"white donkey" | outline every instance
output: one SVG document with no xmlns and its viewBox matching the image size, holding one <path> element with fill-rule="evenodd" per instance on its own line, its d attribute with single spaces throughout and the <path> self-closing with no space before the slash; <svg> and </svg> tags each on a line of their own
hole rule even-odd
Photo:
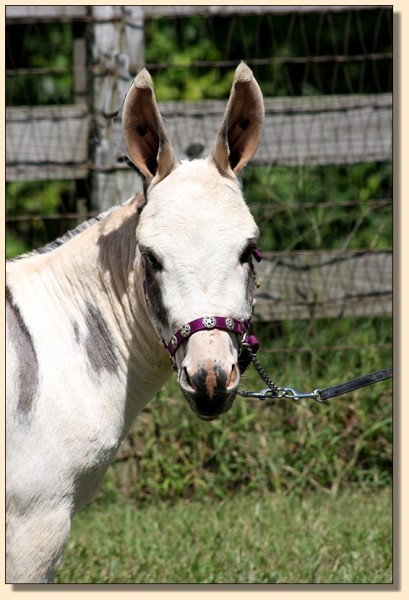
<svg viewBox="0 0 409 600">
<path fill-rule="evenodd" d="M 52 582 L 63 557 L 73 514 L 93 497 L 132 421 L 171 375 L 169 354 L 174 364 L 182 392 L 199 418 L 211 420 L 231 408 L 239 383 L 238 355 L 241 337 L 252 314 L 254 277 L 251 254 L 257 255 L 258 228 L 244 202 L 238 176 L 257 148 L 260 140 L 264 116 L 262 93 L 250 70 L 243 62 L 237 69 L 224 118 L 210 157 L 178 164 L 164 130 L 149 73 L 144 69 L 137 75 L 124 101 L 123 130 L 129 156 L 144 178 L 145 191 L 40 250 L 11 261 L 7 269 L 7 583 Z"/>
</svg>

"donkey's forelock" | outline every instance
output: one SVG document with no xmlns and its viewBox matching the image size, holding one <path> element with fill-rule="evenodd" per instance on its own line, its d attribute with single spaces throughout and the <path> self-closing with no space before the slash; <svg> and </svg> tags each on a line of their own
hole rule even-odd
<svg viewBox="0 0 409 600">
<path fill-rule="evenodd" d="M 212 247 L 210 255 L 216 251 L 219 245 L 226 248 L 248 238 L 258 237 L 258 229 L 242 196 L 240 183 L 221 175 L 213 161 L 206 159 L 182 164 L 150 191 L 147 193 L 148 201 L 142 213 L 138 231 L 138 238 L 144 245 L 154 248 L 166 245 L 169 259 L 183 251 L 183 245 L 190 241 L 198 249 L 201 239 L 207 250 Z"/>
</svg>

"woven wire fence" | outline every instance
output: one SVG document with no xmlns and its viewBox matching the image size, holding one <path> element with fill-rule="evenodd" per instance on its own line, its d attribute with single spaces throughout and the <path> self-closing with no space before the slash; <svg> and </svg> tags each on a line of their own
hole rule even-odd
<svg viewBox="0 0 409 600">
<path fill-rule="evenodd" d="M 261 245 L 266 257 L 259 268 L 260 287 L 255 317 L 267 326 L 268 352 L 285 354 L 289 338 L 294 337 L 290 352 L 314 353 L 318 347 L 305 342 L 316 319 L 370 319 L 373 326 L 366 345 L 391 352 L 391 332 L 379 323 L 392 314 L 392 125 L 392 7 L 204 7 L 126 7 L 41 7 L 9 7 L 6 16 L 7 187 L 6 222 L 11 254 L 44 244 L 88 217 L 124 199 L 141 186 L 127 164 L 120 138 L 120 109 L 124 94 L 139 67 L 146 66 L 153 77 L 156 93 L 173 144 L 181 159 L 207 156 L 224 112 L 235 68 L 242 59 L 252 68 L 265 96 L 266 128 L 260 148 L 243 175 L 245 196 L 262 232 Z M 341 339 L 331 347 L 345 353 L 360 346 L 357 341 Z M 300 330 L 287 322 L 303 323 Z M 376 334 L 377 327 L 384 332 L 381 340 Z M 320 342 L 324 353 L 328 342 Z M 286 330 L 285 348 L 281 341 Z"/>
</svg>

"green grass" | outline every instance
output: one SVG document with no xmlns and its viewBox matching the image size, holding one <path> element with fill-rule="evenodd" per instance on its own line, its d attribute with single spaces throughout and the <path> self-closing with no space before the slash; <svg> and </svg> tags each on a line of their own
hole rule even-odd
<svg viewBox="0 0 409 600">
<path fill-rule="evenodd" d="M 357 583 L 392 583 L 392 521 L 391 492 L 387 488 L 375 494 L 363 489 L 359 491 L 344 491 L 332 497 L 316 492 L 301 497 L 295 494 L 236 494 L 225 500 L 179 501 L 173 505 L 158 503 L 138 508 L 129 500 L 122 498 L 112 503 L 108 494 L 101 494 L 92 504 L 77 515 L 63 565 L 58 574 L 57 583 Z"/>
</svg>

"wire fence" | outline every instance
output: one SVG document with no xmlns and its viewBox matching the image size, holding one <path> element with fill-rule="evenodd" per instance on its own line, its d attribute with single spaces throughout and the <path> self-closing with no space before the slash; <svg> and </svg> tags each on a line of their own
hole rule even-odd
<svg viewBox="0 0 409 600">
<path fill-rule="evenodd" d="M 392 310 L 392 50 L 392 8 L 387 6 L 296 6 L 291 7 L 269 6 L 138 6 L 8 6 L 6 12 L 6 167 L 7 189 L 6 222 L 11 254 L 47 242 L 141 188 L 141 184 L 129 168 L 121 139 L 121 103 L 132 78 L 143 65 L 151 71 L 160 107 L 179 158 L 195 158 L 208 155 L 223 114 L 235 67 L 244 59 L 252 68 L 265 96 L 266 124 L 262 144 L 244 175 L 244 188 L 247 200 L 261 228 L 265 258 L 258 272 L 262 283 L 258 296 L 257 318 L 262 321 L 363 316 L 390 317 Z"/>
</svg>

